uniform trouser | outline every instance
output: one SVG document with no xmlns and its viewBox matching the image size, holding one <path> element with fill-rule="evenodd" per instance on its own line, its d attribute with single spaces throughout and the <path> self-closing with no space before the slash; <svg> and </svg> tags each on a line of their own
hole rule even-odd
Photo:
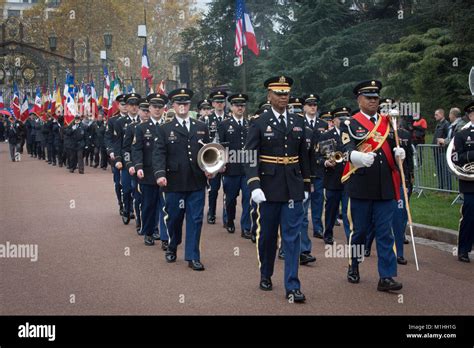
<svg viewBox="0 0 474 348">
<path fill-rule="evenodd" d="M 155 233 L 156 221 L 157 221 L 156 216 L 158 212 L 160 189 L 156 184 L 151 185 L 147 184 L 139 184 L 140 189 L 142 198 L 141 207 L 141 220 L 142 218 L 141 232 L 143 235 L 150 236 Z"/>
<path fill-rule="evenodd" d="M 257 216 L 258 218 L 257 204 L 252 200 L 250 200 L 251 212 L 250 210 L 251 226 L 251 234 L 254 236 L 256 236 L 257 227 Z"/>
<path fill-rule="evenodd" d="M 106 168 L 107 166 L 107 152 L 105 147 L 95 147 L 94 150 L 94 164 L 98 167 L 100 163 L 100 168 Z"/>
<path fill-rule="evenodd" d="M 162 190 L 160 187 L 156 209 L 155 222 L 154 229 L 154 233 L 158 234 L 159 232 L 160 240 L 164 241 L 168 241 L 169 240 L 169 236 L 165 222 L 165 211 L 164 213 L 165 205 L 165 195 Z"/>
<path fill-rule="evenodd" d="M 364 244 L 366 239 L 366 235 L 372 226 L 375 232 L 376 243 L 378 258 L 378 270 L 380 278 L 393 277 L 397 275 L 397 264 L 394 237 L 392 231 L 392 225 L 395 200 L 367 200 L 350 198 L 348 205 L 348 209 L 351 213 L 349 221 L 352 227 L 351 233 L 349 239 L 350 263 L 357 263 L 363 260 L 364 252 Z"/>
<path fill-rule="evenodd" d="M 295 202 L 263 202 L 257 205 L 258 216 L 257 219 L 257 253 L 262 278 L 269 278 L 273 275 L 279 228 L 281 228 L 281 232 L 282 246 L 285 252 L 285 259 L 284 280 L 286 292 L 300 288 L 300 282 L 298 278 L 298 273 L 300 249 L 300 231 L 304 213 L 302 201 Z"/>
<path fill-rule="evenodd" d="M 236 210 L 237 198 L 241 190 L 242 193 L 241 203 L 242 205 L 242 213 L 240 221 L 241 229 L 246 231 L 250 231 L 251 224 L 250 223 L 250 192 L 247 184 L 246 175 L 240 176 L 223 176 L 223 186 L 225 197 L 225 206 L 227 218 L 227 221 L 234 221 L 236 216 Z"/>
<path fill-rule="evenodd" d="M 209 180 L 209 185 L 210 187 L 208 195 L 208 200 L 209 200 L 208 204 L 209 206 L 208 211 L 208 215 L 213 216 L 217 215 L 216 214 L 216 207 L 218 195 L 218 191 L 220 190 L 222 178 L 222 174 L 221 173 L 217 173 L 215 177 Z M 223 208 L 223 222 L 227 224 L 227 213 L 225 207 L 225 193 L 223 199 L 224 203 Z"/>
<path fill-rule="evenodd" d="M 339 211 L 339 207 L 342 203 L 342 215 L 344 230 L 346 236 L 346 240 L 349 240 L 350 230 L 349 222 L 347 216 L 347 208 L 348 198 L 347 194 L 342 190 L 333 190 L 325 189 L 324 192 L 325 203 L 324 210 L 324 239 L 333 239 L 333 230 Z"/>
<path fill-rule="evenodd" d="M 19 154 L 20 145 L 19 144 L 15 144 L 9 143 L 9 147 L 11 159 L 12 161 L 16 161 L 16 157 L 18 153 Z"/>
<path fill-rule="evenodd" d="M 48 162 L 53 162 L 53 150 L 54 152 L 53 147 L 54 147 L 53 143 L 47 143 L 47 158 Z"/>
<path fill-rule="evenodd" d="M 313 235 L 319 234 L 323 234 L 324 228 L 322 222 L 322 217 L 324 200 L 323 193 L 323 178 L 315 178 L 311 181 L 314 187 L 314 191 L 311 194 L 311 210 L 313 229 Z"/>
<path fill-rule="evenodd" d="M 36 145 L 35 136 L 32 136 L 31 145 L 31 153 L 34 155 L 32 156 L 37 156 L 37 152 Z"/>
<path fill-rule="evenodd" d="M 36 141 L 36 150 L 38 159 L 40 159 L 44 158 L 44 150 L 42 144 L 42 142 L 40 141 Z"/>
<path fill-rule="evenodd" d="M 132 194 L 133 202 L 133 206 L 135 214 L 136 224 L 137 226 L 141 226 L 142 222 L 141 217 L 141 212 L 142 196 L 138 186 L 137 179 L 136 175 L 132 176 L 131 177 Z"/>
<path fill-rule="evenodd" d="M 471 252 L 474 241 L 474 193 L 464 193 L 464 200 L 463 204 L 461 208 L 461 217 L 459 234 L 458 245 L 458 255 L 463 254 Z"/>
<path fill-rule="evenodd" d="M 124 212 L 129 214 L 133 212 L 132 196 L 133 190 L 131 181 L 131 177 L 128 171 L 129 170 L 125 168 L 121 170 L 121 177 L 122 195 L 124 210 Z"/>
<path fill-rule="evenodd" d="M 308 229 L 309 223 L 308 216 L 310 203 L 310 199 L 309 199 L 305 202 L 303 202 L 303 219 L 301 224 L 300 233 L 300 253 L 311 253 L 312 248 L 312 244 L 311 240 L 308 235 Z M 281 243 L 281 247 L 283 252 L 285 253 L 285 258 L 286 256 L 286 252 L 284 248 L 284 243 Z"/>
<path fill-rule="evenodd" d="M 122 198 L 122 192 L 121 177 L 120 170 L 116 168 L 116 167 L 112 165 L 112 171 L 113 175 L 114 187 L 117 199 L 119 206 L 122 206 L 123 203 Z"/>
<path fill-rule="evenodd" d="M 169 236 L 169 243 L 168 250 L 176 253 L 178 245 L 182 243 L 182 226 L 185 214 L 186 216 L 186 229 L 185 252 L 185 260 L 189 261 L 194 260 L 200 261 L 200 242 L 205 196 L 205 190 L 185 192 L 169 192 L 165 193 L 165 220 L 167 229 Z"/>
<path fill-rule="evenodd" d="M 33 142 L 31 138 L 30 137 L 27 141 L 26 146 L 27 144 L 27 152 L 28 154 L 32 154 L 33 152 Z"/>
<path fill-rule="evenodd" d="M 22 137 L 20 142 L 19 145 L 19 151 L 22 155 L 23 153 L 23 149 L 26 141 L 24 137 Z"/>
<path fill-rule="evenodd" d="M 397 203 L 396 208 L 394 212 L 393 223 L 393 233 L 395 238 L 397 257 L 404 257 L 404 247 L 405 233 L 408 220 L 408 216 L 405 203 L 403 189 L 401 185 L 400 190 L 400 199 Z M 411 188 L 408 192 L 408 198 L 411 194 Z"/>
<path fill-rule="evenodd" d="M 75 169 L 77 165 L 79 172 L 84 172 L 84 166 L 83 149 L 80 149 L 76 150 L 72 149 L 71 152 L 71 156 L 70 161 L 71 165 L 70 169 Z"/>
</svg>

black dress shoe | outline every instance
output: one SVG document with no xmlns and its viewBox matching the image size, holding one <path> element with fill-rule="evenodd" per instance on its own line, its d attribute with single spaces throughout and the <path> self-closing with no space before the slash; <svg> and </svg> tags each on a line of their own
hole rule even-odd
<svg viewBox="0 0 474 348">
<path fill-rule="evenodd" d="M 320 239 L 324 239 L 322 232 L 317 232 L 313 234 L 313 237 L 316 238 Z"/>
<path fill-rule="evenodd" d="M 409 241 L 407 237 L 405 236 L 404 240 L 404 244 L 409 244 Z"/>
<path fill-rule="evenodd" d="M 168 241 L 162 241 L 161 244 L 161 248 L 163 251 L 167 251 L 168 247 Z"/>
<path fill-rule="evenodd" d="M 292 290 L 287 292 L 286 294 L 286 298 L 291 302 L 297 303 L 301 303 L 305 302 L 306 299 L 304 294 L 298 289 L 294 290 Z"/>
<path fill-rule="evenodd" d="M 216 221 L 216 217 L 211 215 L 208 215 L 207 220 L 208 224 L 215 224 Z"/>
<path fill-rule="evenodd" d="M 358 264 L 356 265 L 349 265 L 348 269 L 347 278 L 350 283 L 359 283 L 360 279 L 359 271 L 358 268 Z"/>
<path fill-rule="evenodd" d="M 167 251 L 165 255 L 166 260 L 169 264 L 170 263 L 176 262 L 176 252 L 168 251 Z"/>
<path fill-rule="evenodd" d="M 84 174 L 84 171 L 83 170 L 79 170 L 79 174 Z"/>
<path fill-rule="evenodd" d="M 462 262 L 469 263 L 470 263 L 470 259 L 468 253 L 464 253 L 466 254 L 462 254 L 458 255 L 458 260 Z"/>
<path fill-rule="evenodd" d="M 251 232 L 247 230 L 243 230 L 241 233 L 241 237 L 245 239 L 251 239 L 252 237 Z"/>
<path fill-rule="evenodd" d="M 233 221 L 228 221 L 226 229 L 227 229 L 228 233 L 234 233 L 235 231 L 235 226 Z"/>
<path fill-rule="evenodd" d="M 366 257 L 370 257 L 371 253 L 371 250 L 369 249 L 365 249 L 364 252 L 364 256 Z"/>
<path fill-rule="evenodd" d="M 334 242 L 333 238 L 325 238 L 324 241 L 325 244 L 329 245 L 333 245 L 334 243 Z"/>
<path fill-rule="evenodd" d="M 390 278 L 380 278 L 377 288 L 378 291 L 387 291 L 398 290 L 402 289 L 402 283 L 397 282 L 392 278 L 388 277 Z"/>
<path fill-rule="evenodd" d="M 259 286 L 260 289 L 264 291 L 271 291 L 272 289 L 272 282 L 270 278 L 261 278 Z"/>
<path fill-rule="evenodd" d="M 70 173 L 74 173 L 74 169 L 70 169 L 70 171 L 69 169 Z"/>
<path fill-rule="evenodd" d="M 119 205 L 119 213 L 122 217 L 123 215 L 123 205 Z"/>
<path fill-rule="evenodd" d="M 130 216 L 127 214 L 123 213 L 122 218 L 122 222 L 126 225 L 128 225 L 130 221 Z"/>
<path fill-rule="evenodd" d="M 341 226 L 341 224 L 338 219 L 336 219 L 335 224 L 335 226 Z"/>
<path fill-rule="evenodd" d="M 188 261 L 188 267 L 192 268 L 192 270 L 197 271 L 201 271 L 205 270 L 205 269 L 203 265 L 200 261 L 196 260 L 191 260 L 193 261 Z"/>
<path fill-rule="evenodd" d="M 154 240 L 159 240 L 160 239 L 159 234 L 160 233 L 153 233 L 152 237 L 153 237 Z"/>
<path fill-rule="evenodd" d="M 132 211 L 129 215 L 130 217 L 130 219 L 135 219 L 135 215 Z"/>
<path fill-rule="evenodd" d="M 278 253 L 278 257 L 280 260 L 284 260 L 285 258 L 285 254 L 281 248 L 279 248 Z"/>
<path fill-rule="evenodd" d="M 401 265 L 405 265 L 407 264 L 407 260 L 403 257 L 397 257 L 397 263 Z"/>
<path fill-rule="evenodd" d="M 301 253 L 299 259 L 300 265 L 305 265 L 309 263 L 315 262 L 316 260 L 316 258 L 310 254 L 308 253 Z"/>
<path fill-rule="evenodd" d="M 154 245 L 154 241 L 152 236 L 150 236 L 146 235 L 144 238 L 145 245 L 149 246 L 153 246 Z"/>
</svg>

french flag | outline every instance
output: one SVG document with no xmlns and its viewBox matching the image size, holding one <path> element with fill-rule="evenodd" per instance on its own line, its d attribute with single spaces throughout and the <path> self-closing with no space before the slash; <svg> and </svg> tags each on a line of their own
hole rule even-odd
<svg viewBox="0 0 474 348">
<path fill-rule="evenodd" d="M 98 109 L 97 95 L 95 87 L 94 82 L 95 81 L 91 80 L 90 85 L 90 100 L 92 113 L 95 119 L 96 118 L 97 118 L 99 112 Z"/>
<path fill-rule="evenodd" d="M 142 57 L 141 74 L 142 80 L 151 80 L 152 78 L 152 76 L 150 74 L 150 66 L 148 57 L 147 52 L 147 47 L 146 42 L 143 48 Z"/>
<path fill-rule="evenodd" d="M 256 37 L 250 18 L 249 14 L 245 8 L 245 0 L 236 0 L 236 29 L 235 50 L 235 54 L 238 58 L 238 65 L 243 64 L 243 47 L 246 46 L 257 56 L 259 55 L 259 49 L 257 43 Z"/>
<path fill-rule="evenodd" d="M 43 107 L 42 106 L 42 100 L 40 87 L 37 87 L 36 90 L 35 96 L 35 100 L 32 112 L 33 112 L 39 116 L 42 116 Z"/>
<path fill-rule="evenodd" d="M 68 74 L 66 80 L 66 84 L 65 91 L 66 99 L 64 107 L 64 121 L 66 125 L 69 125 L 74 119 L 77 113 L 75 99 L 75 92 L 74 77 L 72 74 Z"/>
<path fill-rule="evenodd" d="M 104 116 L 108 117 L 109 96 L 110 86 L 110 81 L 108 71 L 108 70 L 105 66 L 104 71 L 104 86 L 102 100 L 102 107 L 104 112 Z"/>
<path fill-rule="evenodd" d="M 29 116 L 28 101 L 26 90 L 25 92 L 23 102 L 21 105 L 20 114 L 20 118 L 19 118 L 22 123 L 25 123 Z"/>
<path fill-rule="evenodd" d="M 14 83 L 13 88 L 13 97 L 11 100 L 11 109 L 13 110 L 14 116 L 16 119 L 20 119 L 20 105 L 19 98 L 20 100 L 18 88 L 16 83 Z"/>
</svg>

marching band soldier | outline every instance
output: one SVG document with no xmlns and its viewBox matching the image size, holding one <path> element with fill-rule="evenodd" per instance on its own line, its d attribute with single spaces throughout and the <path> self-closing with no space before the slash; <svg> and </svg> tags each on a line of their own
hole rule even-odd
<svg viewBox="0 0 474 348">
<path fill-rule="evenodd" d="M 289 112 L 297 114 L 302 115 L 303 111 L 303 105 L 300 97 L 291 97 L 289 101 Z"/>
<path fill-rule="evenodd" d="M 381 81 L 369 80 L 360 83 L 353 89 L 361 111 L 353 116 L 348 124 L 344 125 L 341 140 L 349 161 L 344 168 L 342 181 L 347 183 L 347 191 L 349 196 L 348 215 L 351 228 L 351 233 L 349 237 L 349 248 L 350 254 L 347 278 L 350 283 L 360 283 L 360 277 L 358 264 L 363 260 L 363 247 L 367 232 L 372 224 L 375 232 L 378 254 L 378 265 L 379 279 L 377 290 L 382 291 L 398 290 L 402 289 L 402 284 L 393 279 L 397 274 L 397 263 L 394 248 L 394 238 L 391 230 L 394 210 L 394 199 L 399 200 L 400 176 L 395 163 L 395 157 L 405 158 L 405 151 L 401 148 L 396 148 L 393 133 L 390 134 L 390 119 L 377 113 L 379 102 L 379 93 L 382 86 Z"/>
<path fill-rule="evenodd" d="M 313 237 L 323 239 L 323 229 L 322 217 L 324 200 L 323 193 L 323 181 L 324 167 L 322 162 L 317 161 L 317 158 L 312 158 L 312 162 L 311 185 L 313 186 L 313 190 L 310 195 L 311 212 L 313 229 Z M 306 127 L 311 128 L 311 144 L 317 144 L 318 136 L 328 129 L 328 124 L 317 115 L 320 98 L 316 93 L 303 96 L 305 116 L 304 118 Z M 306 212 L 304 224 L 307 224 L 307 214 Z"/>
<path fill-rule="evenodd" d="M 209 125 L 209 117 L 212 113 L 212 108 L 211 103 L 208 99 L 204 99 L 200 101 L 199 101 L 197 105 L 198 110 L 199 114 L 199 118 L 198 119 L 202 122 L 204 122 L 208 127 Z"/>
<path fill-rule="evenodd" d="M 122 94 L 117 96 L 115 100 L 119 103 L 119 113 L 113 116 L 108 119 L 105 133 L 104 138 L 107 154 L 110 157 L 115 191 L 119 207 L 119 211 L 120 215 L 123 215 L 123 208 L 122 189 L 120 171 L 115 165 L 115 160 L 114 145 L 117 141 L 118 134 L 115 130 L 115 125 L 119 119 L 128 117 L 127 112 L 127 106 L 125 102 L 125 95 Z"/>
<path fill-rule="evenodd" d="M 461 217 L 459 229 L 458 248 L 458 260 L 462 262 L 470 262 L 469 252 L 471 252 L 474 241 L 474 182 L 459 178 L 459 190 L 464 196 L 463 204 L 461 210 Z M 472 102 L 463 109 L 467 115 L 470 122 L 459 132 L 454 137 L 454 143 L 453 162 L 459 166 L 474 162 L 474 102 Z"/>
<path fill-rule="evenodd" d="M 133 122 L 138 122 L 138 106 L 141 96 L 136 93 L 129 93 L 124 98 L 124 102 L 126 103 L 127 107 L 128 116 L 119 118 L 113 125 L 114 127 L 114 135 L 116 132 L 116 138 L 113 147 L 113 152 L 115 155 L 115 167 L 121 171 L 121 181 L 122 191 L 123 207 L 122 222 L 127 225 L 132 218 L 134 220 L 132 194 L 133 190 L 131 177 L 125 165 L 125 161 L 130 160 L 130 154 L 123 153 L 123 144 L 127 127 Z M 126 154 L 127 158 L 124 157 Z"/>
<path fill-rule="evenodd" d="M 159 200 L 157 203 L 157 208 L 155 228 L 154 237 L 158 236 L 161 241 L 161 246 L 162 250 L 166 251 L 167 249 L 169 236 L 166 230 L 166 226 L 164 220 L 164 214 L 163 210 L 165 202 L 164 201 L 164 195 L 161 187 L 159 190 Z M 154 94 L 150 94 L 147 98 L 149 102 L 150 106 L 150 118 L 158 123 L 160 126 L 166 123 L 165 114 L 165 107 L 169 100 L 167 96 L 163 94 L 158 93 Z"/>
<path fill-rule="evenodd" d="M 208 125 L 209 129 L 209 134 L 211 141 L 215 141 L 218 125 L 229 116 L 225 112 L 225 101 L 227 97 L 227 93 L 219 90 L 210 94 L 209 99 L 212 100 L 212 105 L 214 109 L 213 113 L 209 117 L 209 121 Z M 207 222 L 210 224 L 215 224 L 216 220 L 216 207 L 218 196 L 218 192 L 221 186 L 222 177 L 222 173 L 217 173 L 215 177 L 209 180 L 208 207 Z M 225 208 L 223 211 L 224 228 L 227 222 Z"/>
<path fill-rule="evenodd" d="M 166 250 L 168 242 L 168 236 L 166 229 L 163 210 L 164 206 L 164 197 L 161 188 L 157 185 L 153 174 L 152 157 L 155 142 L 158 137 L 158 129 L 162 123 L 164 108 L 168 101 L 167 95 L 158 93 L 154 93 L 149 95 L 146 99 L 149 105 L 151 111 L 149 120 L 137 126 L 135 132 L 135 136 L 132 147 L 132 154 L 142 197 L 141 209 L 142 217 L 142 226 L 140 234 L 144 235 L 145 245 L 154 245 L 154 241 L 158 235 L 157 226 L 160 225 L 160 237 L 162 244 L 162 249 Z M 142 109 L 143 102 L 140 106 Z"/>
<path fill-rule="evenodd" d="M 205 196 L 206 179 L 212 176 L 208 173 L 204 173 L 197 164 L 197 156 L 203 142 L 209 143 L 209 130 L 204 123 L 190 118 L 189 112 L 193 91 L 184 88 L 171 91 L 168 96 L 176 113 L 176 117 L 159 128 L 157 140 L 154 146 L 152 162 L 154 174 L 157 183 L 165 193 L 165 203 L 166 225 L 169 236 L 169 242 L 165 257 L 167 262 L 171 263 L 176 262 L 177 247 L 182 242 L 182 230 L 183 220 L 186 215 L 186 227 L 185 258 L 189 267 L 196 271 L 204 271 L 204 266 L 200 260 L 200 242 Z"/>
<path fill-rule="evenodd" d="M 347 240 L 349 239 L 350 229 L 347 217 L 347 207 L 348 199 L 347 195 L 344 191 L 344 184 L 340 183 L 344 166 L 343 162 L 337 163 L 334 158 L 330 159 L 323 156 L 324 173 L 323 178 L 324 196 L 325 206 L 324 210 L 325 214 L 324 219 L 324 243 L 331 245 L 334 243 L 333 234 L 333 229 L 336 222 L 339 211 L 339 207 L 342 202 L 342 213 L 344 225 L 344 229 Z M 319 138 L 319 152 L 325 142 L 331 142 L 334 146 L 333 151 L 338 152 L 343 152 L 343 145 L 341 139 L 341 133 L 340 126 L 342 122 L 350 117 L 350 108 L 346 107 L 341 107 L 335 109 L 330 113 L 334 127 L 321 135 Z"/>
<path fill-rule="evenodd" d="M 300 249 L 300 229 L 303 217 L 303 200 L 309 199 L 310 179 L 309 159 L 305 135 L 305 127 L 304 120 L 299 116 L 288 113 L 286 109 L 289 101 L 289 94 L 293 81 L 290 77 L 278 76 L 266 80 L 264 84 L 268 91 L 268 97 L 272 106 L 270 110 L 253 120 L 250 127 L 245 148 L 248 151 L 255 151 L 259 160 L 256 166 L 246 164 L 245 168 L 252 199 L 256 202 L 258 215 L 257 222 L 257 249 L 261 276 L 260 289 L 267 291 L 272 290 L 272 278 L 277 247 L 278 230 L 280 226 L 283 247 L 285 251 L 285 271 L 284 280 L 287 298 L 294 302 L 305 302 L 305 296 L 300 290 L 301 286 L 298 277 L 298 273 Z"/>
<path fill-rule="evenodd" d="M 132 152 L 132 144 L 135 134 L 135 127 L 141 123 L 148 122 L 149 118 L 148 111 L 149 113 L 149 104 L 146 98 L 140 98 L 138 101 L 138 115 L 135 120 L 130 123 L 125 129 L 125 133 L 122 147 L 122 151 L 125 167 L 130 177 L 130 183 L 132 192 L 133 206 L 133 210 L 135 214 L 136 230 L 140 235 L 142 219 L 141 218 L 141 194 L 138 189 L 138 185 Z"/>
<path fill-rule="evenodd" d="M 242 194 L 241 205 L 242 203 L 242 213 L 240 221 L 241 229 L 241 237 L 247 239 L 251 239 L 250 228 L 250 194 L 246 180 L 243 163 L 239 162 L 227 163 L 223 178 L 223 186 L 225 198 L 225 206 L 227 218 L 227 230 L 230 234 L 235 232 L 235 222 L 237 198 L 240 190 Z M 218 126 L 219 141 L 230 151 L 236 156 L 241 153 L 244 148 L 247 136 L 248 122 L 244 117 L 245 109 L 248 96 L 244 94 L 239 93 L 228 96 L 228 100 L 231 105 L 232 116 L 221 122 Z"/>
</svg>

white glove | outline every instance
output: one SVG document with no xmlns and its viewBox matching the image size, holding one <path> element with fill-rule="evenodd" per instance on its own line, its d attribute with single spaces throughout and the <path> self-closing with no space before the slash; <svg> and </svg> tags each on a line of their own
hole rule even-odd
<svg viewBox="0 0 474 348">
<path fill-rule="evenodd" d="M 309 196 L 309 192 L 305 191 L 304 192 L 304 198 L 303 203 L 306 203 L 307 199 L 308 201 Z"/>
<path fill-rule="evenodd" d="M 255 203 L 259 204 L 262 202 L 266 201 L 266 198 L 263 191 L 260 189 L 254 189 L 251 194 L 251 198 Z"/>
<path fill-rule="evenodd" d="M 406 153 L 404 149 L 400 147 L 397 147 L 393 149 L 395 157 L 400 157 L 401 160 L 404 160 L 406 157 Z"/>
<path fill-rule="evenodd" d="M 357 151 L 352 151 L 350 157 L 350 159 L 353 165 L 357 168 L 365 167 L 369 167 L 373 164 L 376 154 L 372 152 L 366 153 L 361 152 Z"/>
</svg>

